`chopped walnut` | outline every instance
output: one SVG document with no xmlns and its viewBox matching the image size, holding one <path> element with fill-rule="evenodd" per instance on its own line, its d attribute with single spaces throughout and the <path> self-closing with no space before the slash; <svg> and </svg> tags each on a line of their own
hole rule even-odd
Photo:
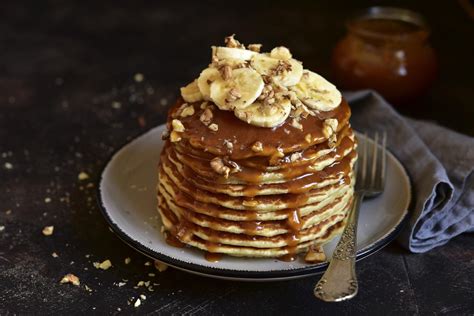
<svg viewBox="0 0 474 316">
<path fill-rule="evenodd" d="M 272 85 L 268 84 L 266 84 L 263 89 L 262 92 L 258 98 L 259 100 L 263 100 L 268 97 L 273 97 L 275 93 L 274 93 Z"/>
<path fill-rule="evenodd" d="M 205 125 L 208 126 L 210 124 L 213 117 L 213 114 L 210 108 L 206 108 L 203 112 L 200 117 L 200 121 Z"/>
<path fill-rule="evenodd" d="M 281 46 L 280 47 L 276 47 L 270 52 L 270 56 L 273 58 L 275 58 L 283 60 L 287 60 L 292 58 L 292 54 L 290 52 L 288 48 Z"/>
<path fill-rule="evenodd" d="M 274 97 L 268 97 L 264 99 L 263 104 L 269 106 L 275 103 L 275 101 L 276 101 Z"/>
<path fill-rule="evenodd" d="M 273 75 L 277 76 L 283 74 L 283 73 L 291 71 L 292 67 L 290 63 L 287 61 L 283 60 L 279 60 L 278 63 L 278 65 L 273 69 L 272 70 Z"/>
<path fill-rule="evenodd" d="M 113 266 L 112 265 L 111 261 L 108 259 L 107 259 L 100 263 L 96 262 L 93 263 L 93 264 L 95 268 L 105 270 L 106 270 Z"/>
<path fill-rule="evenodd" d="M 337 141 L 337 137 L 335 133 L 331 135 L 328 140 L 328 145 L 330 148 L 334 148 L 336 145 Z"/>
<path fill-rule="evenodd" d="M 180 116 L 181 117 L 186 117 L 194 115 L 195 111 L 193 106 L 191 105 L 190 105 L 186 107 L 181 111 Z"/>
<path fill-rule="evenodd" d="M 263 150 L 263 144 L 259 141 L 258 141 L 254 143 L 251 148 L 254 152 L 262 152 Z"/>
<path fill-rule="evenodd" d="M 308 251 L 306 255 L 305 256 L 305 261 L 308 262 L 314 263 L 321 262 L 325 262 L 326 260 L 326 256 L 322 247 L 320 246 L 312 246 Z"/>
<path fill-rule="evenodd" d="M 240 172 L 241 170 L 240 166 L 235 162 L 234 161 L 226 160 L 225 161 L 224 161 L 226 164 L 227 165 L 231 167 L 231 173 L 233 173 Z"/>
<path fill-rule="evenodd" d="M 305 140 L 307 143 L 311 143 L 312 139 L 312 135 L 308 133 L 308 134 L 305 135 Z"/>
<path fill-rule="evenodd" d="M 52 235 L 54 231 L 54 226 L 48 226 L 44 227 L 42 231 L 43 235 L 48 236 Z"/>
<path fill-rule="evenodd" d="M 227 98 L 226 97 L 225 102 L 229 103 L 232 102 L 236 101 L 236 100 L 241 98 L 241 94 L 239 90 L 237 88 L 233 88 L 229 90 Z"/>
<path fill-rule="evenodd" d="M 210 164 L 212 169 L 217 173 L 223 175 L 224 175 L 225 178 L 228 178 L 230 171 L 231 171 L 229 167 L 225 165 L 223 160 L 219 157 L 215 157 L 215 158 L 211 160 Z"/>
<path fill-rule="evenodd" d="M 331 131 L 335 132 L 337 131 L 338 123 L 337 119 L 329 118 L 331 119 L 326 119 L 323 124 L 328 126 L 333 130 Z"/>
<path fill-rule="evenodd" d="M 208 106 L 208 102 L 207 101 L 204 101 L 202 104 L 201 102 L 200 109 L 206 109 Z"/>
<path fill-rule="evenodd" d="M 80 181 L 84 180 L 89 179 L 89 175 L 85 172 L 81 172 L 78 174 L 78 178 Z"/>
<path fill-rule="evenodd" d="M 182 104 L 181 104 L 177 110 L 173 113 L 172 117 L 175 118 L 181 115 L 182 110 L 188 106 L 188 103 L 184 103 Z"/>
<path fill-rule="evenodd" d="M 181 137 L 179 133 L 175 131 L 172 131 L 170 135 L 170 141 L 173 142 L 179 142 L 181 139 Z"/>
<path fill-rule="evenodd" d="M 70 283 L 76 286 L 78 286 L 80 285 L 80 281 L 78 277 L 73 274 L 69 274 L 71 273 L 67 274 L 60 280 L 60 282 L 61 284 Z"/>
<path fill-rule="evenodd" d="M 298 118 L 293 118 L 291 122 L 291 126 L 299 130 L 303 130 L 303 125 L 300 123 Z"/>
<path fill-rule="evenodd" d="M 227 47 L 232 48 L 241 48 L 245 49 L 245 46 L 239 42 L 239 41 L 234 38 L 235 34 L 232 34 L 232 35 L 225 37 L 225 43 Z"/>
<path fill-rule="evenodd" d="M 184 132 L 185 130 L 184 126 L 181 121 L 177 119 L 173 119 L 172 121 L 172 125 L 173 131 L 178 132 Z"/>
<path fill-rule="evenodd" d="M 213 123 L 209 125 L 208 128 L 213 131 L 216 132 L 218 131 L 218 125 L 214 123 Z"/>
<path fill-rule="evenodd" d="M 228 148 L 226 149 L 232 150 L 233 148 L 233 143 L 230 141 L 226 139 L 225 141 L 224 139 L 224 145 Z"/>
<path fill-rule="evenodd" d="M 276 156 L 280 158 L 284 157 L 284 155 L 285 157 L 284 152 L 282 148 L 277 148 L 277 152 Z"/>
<path fill-rule="evenodd" d="M 221 66 L 218 69 L 220 73 L 223 80 L 229 80 L 232 76 L 232 69 L 229 65 L 225 64 Z"/>
<path fill-rule="evenodd" d="M 263 80 L 265 84 L 270 84 L 272 81 L 272 77 L 267 75 L 261 75 Z"/>
<path fill-rule="evenodd" d="M 292 153 L 290 157 L 290 161 L 293 162 L 294 162 L 302 158 L 302 156 L 301 152 L 294 152 L 296 153 Z"/>
<path fill-rule="evenodd" d="M 160 272 L 161 272 L 165 271 L 168 267 L 167 265 L 157 260 L 155 260 L 154 263 L 155 268 Z"/>
<path fill-rule="evenodd" d="M 302 102 L 298 101 L 299 102 L 292 102 L 293 106 L 294 109 L 290 115 L 292 117 L 298 118 L 300 117 L 305 118 L 312 113 Z"/>
<path fill-rule="evenodd" d="M 259 53 L 261 49 L 262 45 L 263 44 L 249 44 L 248 47 L 249 50 Z"/>
</svg>

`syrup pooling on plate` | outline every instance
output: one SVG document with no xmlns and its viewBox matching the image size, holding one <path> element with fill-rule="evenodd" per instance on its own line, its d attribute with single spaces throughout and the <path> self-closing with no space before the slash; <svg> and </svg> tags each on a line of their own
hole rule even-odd
<svg viewBox="0 0 474 316">
<path fill-rule="evenodd" d="M 349 123 L 350 109 L 336 88 L 319 75 L 303 68 L 287 48 L 278 47 L 267 53 L 259 52 L 259 44 L 246 47 L 232 37 L 227 37 L 226 46 L 213 47 L 211 64 L 201 72 L 197 79 L 181 89 L 182 96 L 170 110 L 167 123 L 168 131 L 159 164 L 158 209 L 171 244 L 178 242 L 206 251 L 206 260 L 216 263 L 223 254 L 242 257 L 271 257 L 294 261 L 298 254 L 313 248 L 311 258 L 320 258 L 314 250 L 331 240 L 342 228 L 353 194 L 353 167 L 357 157 L 354 135 Z"/>
</svg>

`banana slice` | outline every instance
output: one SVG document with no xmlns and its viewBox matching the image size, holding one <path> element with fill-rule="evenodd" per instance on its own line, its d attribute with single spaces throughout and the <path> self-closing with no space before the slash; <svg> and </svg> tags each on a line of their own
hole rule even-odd
<svg viewBox="0 0 474 316">
<path fill-rule="evenodd" d="M 220 47 L 214 47 L 212 48 L 213 52 L 217 57 L 219 59 L 229 59 L 246 60 L 250 60 L 253 56 L 257 54 L 256 52 L 244 49 L 238 48 L 223 47 L 219 46 Z"/>
<path fill-rule="evenodd" d="M 281 85 L 286 86 L 292 86 L 296 84 L 300 81 L 303 71 L 303 65 L 294 59 L 283 60 L 270 57 L 267 55 L 259 54 L 252 57 L 251 62 L 251 66 L 260 74 L 272 77 L 274 82 Z"/>
<path fill-rule="evenodd" d="M 216 68 L 205 68 L 201 73 L 198 79 L 197 80 L 197 84 L 202 95 L 205 100 L 210 100 L 210 87 L 211 83 L 222 78 L 219 72 Z"/>
<path fill-rule="evenodd" d="M 300 100 L 306 105 L 312 109 L 320 111 L 330 111 L 336 108 L 340 103 L 342 99 L 341 94 L 334 85 L 321 76 L 306 69 L 301 80 L 297 85 L 289 89 L 295 92 Z"/>
<path fill-rule="evenodd" d="M 186 102 L 195 102 L 203 100 L 203 96 L 201 93 L 197 83 L 197 80 L 194 80 L 193 82 L 184 87 L 180 88 L 180 91 L 183 98 Z"/>
<path fill-rule="evenodd" d="M 252 125 L 263 127 L 275 127 L 283 123 L 288 117 L 291 111 L 291 103 L 288 99 L 283 99 L 277 103 L 270 105 L 265 105 L 259 102 L 256 102 L 247 107 L 243 109 L 235 109 L 234 113 L 236 117 Z"/>
<path fill-rule="evenodd" d="M 210 87 L 210 99 L 222 110 L 227 110 L 242 109 L 252 104 L 262 92 L 264 85 L 263 79 L 261 77 L 256 71 L 250 68 L 241 68 L 232 70 L 232 74 L 230 79 L 224 80 L 221 78 L 213 82 Z"/>
</svg>

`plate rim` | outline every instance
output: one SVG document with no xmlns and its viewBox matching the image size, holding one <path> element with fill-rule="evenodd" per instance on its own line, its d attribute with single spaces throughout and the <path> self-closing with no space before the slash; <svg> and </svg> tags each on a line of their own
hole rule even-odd
<svg viewBox="0 0 474 316">
<path fill-rule="evenodd" d="M 154 250 L 141 243 L 121 229 L 111 218 L 103 202 L 102 195 L 102 185 L 104 173 L 115 156 L 120 153 L 123 149 L 142 137 L 156 129 L 161 128 L 167 124 L 165 123 L 152 127 L 126 140 L 121 144 L 110 154 L 101 167 L 99 176 L 96 182 L 96 198 L 99 209 L 108 225 L 119 239 L 135 250 L 149 257 L 160 261 L 175 268 L 191 273 L 217 278 L 226 278 L 236 280 L 259 280 L 266 281 L 274 279 L 279 280 L 308 276 L 318 274 L 324 272 L 328 266 L 328 262 L 321 263 L 316 265 L 297 268 L 288 270 L 253 271 L 228 269 L 216 267 L 208 267 L 174 258 Z M 380 239 L 357 252 L 356 257 L 356 261 L 361 260 L 379 251 L 395 239 L 409 220 L 409 215 L 412 211 L 413 197 L 413 188 L 411 178 L 404 165 L 402 164 L 394 153 L 387 149 L 388 154 L 393 156 L 395 162 L 402 170 L 408 181 L 408 206 L 405 210 L 401 220 L 386 234 Z M 361 133 L 355 130 L 356 134 L 363 135 Z"/>
</svg>

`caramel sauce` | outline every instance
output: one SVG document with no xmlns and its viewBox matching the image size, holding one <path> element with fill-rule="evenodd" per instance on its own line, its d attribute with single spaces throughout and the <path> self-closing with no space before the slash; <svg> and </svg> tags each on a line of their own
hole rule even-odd
<svg viewBox="0 0 474 316">
<path fill-rule="evenodd" d="M 205 255 L 205 259 L 210 262 L 219 262 L 221 259 L 223 254 L 217 253 L 206 252 Z"/>
<path fill-rule="evenodd" d="M 218 203 L 234 202 L 238 204 L 243 204 L 248 199 L 240 197 L 231 197 L 224 194 L 215 193 L 211 195 L 207 192 L 199 189 L 195 187 L 184 178 L 177 173 L 173 174 L 179 182 L 180 186 L 180 190 L 182 190 L 198 202 L 203 203 L 209 203 L 213 204 Z M 290 208 L 295 208 L 305 204 L 310 194 L 285 194 L 283 195 L 279 195 L 279 201 L 286 204 Z M 275 202 L 275 198 L 263 195 L 257 197 L 257 203 Z M 324 192 L 323 190 L 315 188 L 307 192 L 314 195 Z M 252 207 L 247 205 L 245 212 L 252 212 Z M 166 174 L 164 170 L 160 168 L 160 172 Z"/>
<path fill-rule="evenodd" d="M 166 243 L 171 246 L 179 248 L 182 248 L 186 245 L 179 240 L 172 234 L 171 233 L 167 233 L 166 236 Z"/>
<path fill-rule="evenodd" d="M 295 210 L 290 210 L 288 213 L 287 225 L 290 230 L 295 231 L 299 231 L 301 228 L 303 224 L 300 218 L 299 211 L 298 209 L 293 209 Z"/>
<path fill-rule="evenodd" d="M 270 188 L 276 190 L 280 189 L 288 193 L 304 193 L 316 187 L 320 183 L 325 180 L 335 178 L 340 178 L 349 174 L 352 170 L 351 162 L 356 156 L 356 152 L 353 151 L 339 161 L 335 161 L 334 163 L 320 171 L 311 173 L 304 174 L 284 183 L 279 183 L 260 185 L 259 188 Z M 229 185 L 223 185 L 217 184 L 211 180 L 205 179 L 195 174 L 190 168 L 183 166 L 182 174 L 178 176 L 179 171 L 174 168 L 175 171 L 178 178 L 183 178 L 183 182 L 187 182 L 202 190 L 216 193 L 220 193 L 219 189 L 224 190 L 229 189 Z M 249 196 L 255 196 L 257 188 L 251 188 Z M 161 156 L 163 160 L 169 162 L 169 158 L 165 156 Z M 220 176 L 216 174 L 215 177 Z"/>
<path fill-rule="evenodd" d="M 303 230 L 305 222 L 341 202 L 341 197 L 303 217 L 299 209 L 308 203 L 309 197 L 325 193 L 329 188 L 350 182 L 355 153 L 352 131 L 348 122 L 350 110 L 345 100 L 334 111 L 320 113 L 302 120 L 303 131 L 293 128 L 288 120 L 280 126 L 270 129 L 253 126 L 239 120 L 230 112 L 213 109 L 213 122 L 219 126 L 219 132 L 212 132 L 198 119 L 202 111 L 196 103 L 194 115 L 180 119 L 186 130 L 179 143 L 167 142 L 160 156 L 159 172 L 161 181 L 158 192 L 161 212 L 173 224 L 166 237 L 168 244 L 181 248 L 187 243 L 197 242 L 206 250 L 205 259 L 211 262 L 218 262 L 222 256 L 218 252 L 224 239 L 238 241 L 253 246 L 260 242 L 284 243 L 287 254 L 279 259 L 292 262 L 297 256 L 302 237 L 319 233 L 328 225 L 341 219 L 342 214 L 333 215 Z M 211 168 L 210 161 L 217 156 L 236 162 L 241 171 L 231 174 L 227 180 Z M 335 118 L 339 121 L 335 148 L 330 148 L 322 132 L 322 125 L 325 118 Z M 277 219 L 261 221 L 258 204 L 269 203 L 283 206 L 272 211 Z M 268 171 L 277 176 L 279 181 L 267 183 L 262 182 Z M 267 237 L 265 230 L 285 229 L 286 233 Z M 301 152 L 301 158 L 295 161 L 280 153 L 292 153 L 296 151 Z M 251 149 L 253 144 L 258 141 L 263 143 L 263 151 L 256 153 Z M 170 119 L 184 101 L 180 100 L 170 111 Z M 316 163 L 330 163 L 318 172 L 313 169 Z M 318 185 L 327 180 L 338 182 L 320 189 Z M 225 140 L 233 143 L 232 150 L 225 146 Z M 262 190 L 271 190 L 277 193 L 262 194 Z M 226 207 L 228 204 L 241 206 L 234 209 Z M 309 141 L 305 140 L 307 133 L 311 136 Z"/>
<path fill-rule="evenodd" d="M 193 116 L 186 117 L 180 119 L 184 126 L 186 131 L 182 136 L 192 147 L 206 151 L 218 156 L 229 156 L 230 159 L 235 160 L 243 159 L 258 155 L 273 156 L 277 153 L 279 148 L 285 152 L 292 152 L 301 150 L 326 140 L 322 132 L 322 127 L 323 123 L 326 118 L 336 118 L 341 126 L 346 124 L 350 116 L 350 109 L 346 101 L 343 99 L 338 107 L 332 111 L 322 112 L 317 116 L 309 116 L 300 122 L 303 126 L 303 130 L 296 129 L 291 126 L 291 120 L 287 120 L 282 125 L 272 128 L 264 128 L 251 125 L 236 118 L 232 111 L 213 110 L 213 117 L 212 121 L 220 127 L 217 133 L 213 132 L 198 119 L 204 110 L 200 109 L 200 103 L 193 104 L 196 112 Z M 175 113 L 183 103 L 183 99 L 179 99 L 177 103 L 170 109 L 168 121 L 168 127 Z M 264 146 L 265 153 L 256 153 L 251 149 L 253 144 L 258 141 L 266 146 Z M 224 141 L 237 140 L 237 144 L 234 144 L 232 153 L 229 153 Z M 310 144 L 304 141 L 306 134 L 311 134 L 312 138 Z M 285 129 L 291 131 L 289 136 L 285 131 Z"/>
</svg>

